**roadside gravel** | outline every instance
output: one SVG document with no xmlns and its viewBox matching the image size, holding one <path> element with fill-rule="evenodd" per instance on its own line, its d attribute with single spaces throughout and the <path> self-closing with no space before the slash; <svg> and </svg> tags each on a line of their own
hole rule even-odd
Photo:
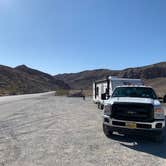
<svg viewBox="0 0 166 166">
<path fill-rule="evenodd" d="M 105 137 L 102 131 L 102 120 L 101 116 L 102 114 L 92 102 L 90 98 L 88 98 L 84 101 L 80 98 L 55 97 L 51 93 L 47 95 L 40 95 L 25 97 L 20 97 L 19 100 L 11 100 L 10 97 L 4 100 L 0 99 L 0 166 L 79 166 L 125 166 L 154 166 L 158 165 L 162 166 L 166 166 L 166 140 L 162 143 L 154 143 L 143 137 L 125 137 L 121 135 L 115 135 L 111 140 Z"/>
</svg>

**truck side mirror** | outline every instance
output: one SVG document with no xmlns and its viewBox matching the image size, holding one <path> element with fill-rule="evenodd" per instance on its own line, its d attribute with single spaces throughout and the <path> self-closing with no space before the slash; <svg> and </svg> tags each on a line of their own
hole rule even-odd
<svg viewBox="0 0 166 166">
<path fill-rule="evenodd" d="M 163 103 L 166 103 L 166 94 L 163 98 Z"/>
<path fill-rule="evenodd" d="M 102 93 L 104 94 L 101 94 L 101 98 L 102 100 L 106 100 L 106 93 Z"/>
<path fill-rule="evenodd" d="M 164 99 L 162 97 L 158 97 L 158 99 L 162 104 L 164 101 Z"/>
</svg>

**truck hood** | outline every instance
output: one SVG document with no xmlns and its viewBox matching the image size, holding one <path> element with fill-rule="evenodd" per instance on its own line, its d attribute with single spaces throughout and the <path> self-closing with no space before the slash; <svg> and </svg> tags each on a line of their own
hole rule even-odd
<svg viewBox="0 0 166 166">
<path fill-rule="evenodd" d="M 115 97 L 111 98 L 104 102 L 104 104 L 111 104 L 111 105 L 115 103 L 115 102 L 118 103 L 116 102 L 122 103 L 120 102 L 127 103 L 142 103 L 156 105 L 160 105 L 160 102 L 159 101 L 155 99 L 156 100 L 147 98 L 141 98 L 127 97 Z"/>
</svg>

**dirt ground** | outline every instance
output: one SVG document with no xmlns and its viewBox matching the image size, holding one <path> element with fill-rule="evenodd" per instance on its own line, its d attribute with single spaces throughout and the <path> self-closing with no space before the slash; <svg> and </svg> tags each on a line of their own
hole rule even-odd
<svg viewBox="0 0 166 166">
<path fill-rule="evenodd" d="M 158 165 L 162 166 L 166 166 L 166 140 L 162 143 L 155 143 L 144 137 L 129 137 L 116 134 L 111 140 L 104 136 L 102 129 L 102 112 L 97 109 L 96 105 L 93 104 L 91 98 L 87 98 L 84 102 L 82 98 L 55 97 L 54 94 L 49 93 L 44 95 L 40 94 L 14 97 L 10 97 L 0 98 L 0 166 L 79 166 L 114 166 L 154 166 Z"/>
</svg>

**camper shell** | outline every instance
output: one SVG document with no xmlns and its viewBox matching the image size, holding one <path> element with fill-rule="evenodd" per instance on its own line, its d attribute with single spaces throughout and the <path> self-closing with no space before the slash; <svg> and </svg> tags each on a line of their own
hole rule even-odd
<svg viewBox="0 0 166 166">
<path fill-rule="evenodd" d="M 112 94 L 112 93 L 117 86 L 130 85 L 144 85 L 141 79 L 134 79 L 124 78 L 120 78 L 112 76 L 108 76 L 106 79 L 95 81 L 93 83 L 93 102 L 97 104 L 98 104 L 98 108 L 103 109 L 104 103 L 105 100 L 109 99 Z"/>
</svg>

